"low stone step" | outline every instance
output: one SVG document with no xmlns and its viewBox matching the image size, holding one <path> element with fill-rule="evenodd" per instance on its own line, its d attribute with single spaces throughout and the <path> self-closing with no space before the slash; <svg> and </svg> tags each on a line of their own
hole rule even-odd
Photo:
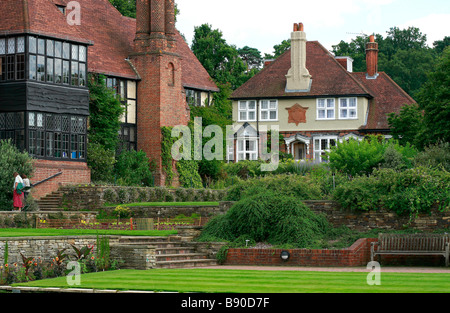
<svg viewBox="0 0 450 313">
<path fill-rule="evenodd" d="M 213 259 L 193 259 L 189 260 L 167 261 L 161 261 L 156 263 L 156 268 L 187 268 L 196 267 L 209 266 L 213 266 L 217 265 L 217 260 Z"/>
<path fill-rule="evenodd" d="M 170 261 L 192 260 L 198 260 L 207 259 L 207 255 L 200 253 L 184 253 L 180 254 L 166 254 L 156 255 L 156 257 L 157 263 L 161 262 Z"/>
<path fill-rule="evenodd" d="M 193 247 L 180 246 L 178 247 L 158 248 L 156 250 L 156 254 L 158 255 L 177 254 L 177 253 L 182 254 L 191 253 L 195 253 L 195 248 Z"/>
</svg>

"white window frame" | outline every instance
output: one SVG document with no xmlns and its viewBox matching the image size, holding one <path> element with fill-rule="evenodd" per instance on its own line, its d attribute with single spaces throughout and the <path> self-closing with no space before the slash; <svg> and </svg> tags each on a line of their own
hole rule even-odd
<svg viewBox="0 0 450 313">
<path fill-rule="evenodd" d="M 338 144 L 338 136 L 318 136 L 313 138 L 313 152 L 314 160 L 318 161 L 323 162 L 322 157 L 323 154 L 330 151 L 331 149 L 331 140 L 334 140 L 335 146 Z M 322 147 L 322 142 L 323 140 L 327 140 L 326 147 Z M 320 144 L 317 144 L 317 140 L 318 142 Z"/>
<path fill-rule="evenodd" d="M 259 106 L 260 108 L 259 112 L 260 116 L 260 121 L 264 122 L 265 121 L 278 121 L 278 100 L 260 100 Z M 275 111 L 275 117 L 271 119 L 271 113 Z M 263 113 L 267 113 L 267 118 L 263 118 Z M 267 105 L 267 107 L 264 106 Z"/>
<path fill-rule="evenodd" d="M 244 160 L 247 160 L 246 155 L 249 154 L 249 157 L 250 156 L 248 160 L 257 160 L 258 158 L 258 138 L 250 137 L 242 137 L 237 139 L 237 145 L 236 143 L 237 148 L 236 159 L 237 162 Z M 247 147 L 247 142 L 254 142 L 254 149 L 250 151 Z"/>
<path fill-rule="evenodd" d="M 356 119 L 358 118 L 357 111 L 358 102 L 356 97 L 350 97 L 348 98 L 339 98 L 339 109 L 338 107 L 339 115 L 339 119 Z M 350 116 L 350 112 L 351 112 L 354 111 L 354 116 Z M 354 103 L 351 102 L 354 101 Z M 342 113 L 346 112 L 345 113 L 345 114 Z"/>
<path fill-rule="evenodd" d="M 333 98 L 319 98 L 318 97 L 316 106 L 317 108 L 317 120 L 335 120 L 336 112 L 335 107 L 336 109 L 336 104 L 335 106 L 336 100 Z M 324 117 L 320 117 L 320 112 L 323 111 L 324 113 Z M 332 116 L 329 116 L 328 112 L 332 112 Z"/>
<path fill-rule="evenodd" d="M 238 101 L 238 121 L 241 122 L 249 122 L 256 121 L 257 115 L 257 101 L 255 100 L 248 100 L 246 101 Z M 249 118 L 249 113 L 253 113 L 254 118 L 252 119 Z M 254 104 L 254 109 L 250 109 L 250 104 Z M 241 118 L 241 113 L 245 113 L 245 118 Z"/>
</svg>

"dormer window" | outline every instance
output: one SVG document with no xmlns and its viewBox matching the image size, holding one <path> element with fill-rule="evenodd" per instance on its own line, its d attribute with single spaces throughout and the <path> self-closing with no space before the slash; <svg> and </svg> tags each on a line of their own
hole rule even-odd
<svg viewBox="0 0 450 313">
<path fill-rule="evenodd" d="M 56 5 L 59 11 L 64 15 L 66 14 L 66 6 L 60 5 Z"/>
</svg>

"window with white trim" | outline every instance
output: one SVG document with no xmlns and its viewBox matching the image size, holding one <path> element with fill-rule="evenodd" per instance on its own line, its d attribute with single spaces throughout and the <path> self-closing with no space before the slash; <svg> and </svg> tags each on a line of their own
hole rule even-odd
<svg viewBox="0 0 450 313">
<path fill-rule="evenodd" d="M 336 146 L 338 137 L 336 136 L 323 136 L 319 137 L 315 137 L 314 140 L 314 160 L 320 161 L 321 162 L 323 161 L 323 157 L 325 153 L 330 151 L 332 147 Z"/>
<path fill-rule="evenodd" d="M 320 98 L 322 99 L 317 99 L 317 120 L 335 119 L 335 99 L 331 98 Z"/>
<path fill-rule="evenodd" d="M 339 119 L 356 119 L 357 117 L 357 98 L 340 98 L 339 101 Z"/>
<path fill-rule="evenodd" d="M 258 140 L 256 139 L 244 138 L 242 139 L 238 139 L 237 146 L 237 161 L 246 160 L 257 160 L 258 152 Z"/>
<path fill-rule="evenodd" d="M 238 115 L 239 113 L 238 119 L 240 122 L 247 121 L 256 121 L 256 100 L 251 100 L 247 101 L 239 101 L 238 106 Z"/>
<path fill-rule="evenodd" d="M 277 100 L 261 100 L 260 105 L 260 120 L 263 121 L 274 121 L 278 120 L 278 104 Z"/>
</svg>

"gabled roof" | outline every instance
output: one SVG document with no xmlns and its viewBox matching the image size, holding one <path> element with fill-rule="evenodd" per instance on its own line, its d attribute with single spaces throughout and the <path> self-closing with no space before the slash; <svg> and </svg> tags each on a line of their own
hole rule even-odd
<svg viewBox="0 0 450 313">
<path fill-rule="evenodd" d="M 369 99 L 367 122 L 360 130 L 389 130 L 387 118 L 389 113 L 398 113 L 403 105 L 415 103 L 413 99 L 384 72 L 379 72 L 377 79 L 366 79 L 366 73 L 355 73 L 349 72 L 336 60 L 332 54 L 316 41 L 308 41 L 306 47 L 306 66 L 312 78 L 311 88 L 309 92 L 290 93 L 285 91 L 286 83 L 286 75 L 291 65 L 291 54 L 289 50 L 267 66 L 260 72 L 240 87 L 232 94 L 231 99 L 236 100 L 242 99 L 281 98 L 303 98 L 337 96 L 363 96 Z"/>
<path fill-rule="evenodd" d="M 107 75 L 133 79 L 139 79 L 138 75 L 127 60 L 133 50 L 136 27 L 136 19 L 125 17 L 107 0 L 77 0 L 81 8 L 81 25 L 70 26 L 67 22 L 66 17 L 58 9 L 56 5 L 66 5 L 69 0 L 0 0 L 0 34 L 32 33 L 74 41 L 94 44 L 88 48 L 88 60 L 89 72 L 101 73 Z M 194 86 L 198 89 L 217 91 L 217 87 L 181 36 L 177 34 L 178 51 L 182 58 L 183 74 L 182 83 L 186 86 Z"/>
<path fill-rule="evenodd" d="M 415 103 L 415 100 L 410 96 L 399 86 L 384 72 L 378 72 L 378 76 L 377 79 L 366 79 L 366 73 L 359 72 L 351 74 L 364 85 L 373 97 L 369 102 L 369 107 L 367 120 L 367 124 L 360 129 L 363 130 L 388 130 L 389 128 L 387 118 L 389 113 L 399 113 L 402 106 Z"/>
<path fill-rule="evenodd" d="M 306 45 L 306 66 L 312 78 L 311 88 L 309 92 L 286 92 L 286 75 L 291 65 L 291 50 L 287 51 L 252 78 L 236 90 L 231 97 L 233 99 L 268 98 L 297 97 L 309 97 L 347 95 L 363 95 L 370 96 L 365 87 L 358 81 L 337 62 L 332 54 L 328 51 L 317 41 L 308 41 Z"/>
</svg>

